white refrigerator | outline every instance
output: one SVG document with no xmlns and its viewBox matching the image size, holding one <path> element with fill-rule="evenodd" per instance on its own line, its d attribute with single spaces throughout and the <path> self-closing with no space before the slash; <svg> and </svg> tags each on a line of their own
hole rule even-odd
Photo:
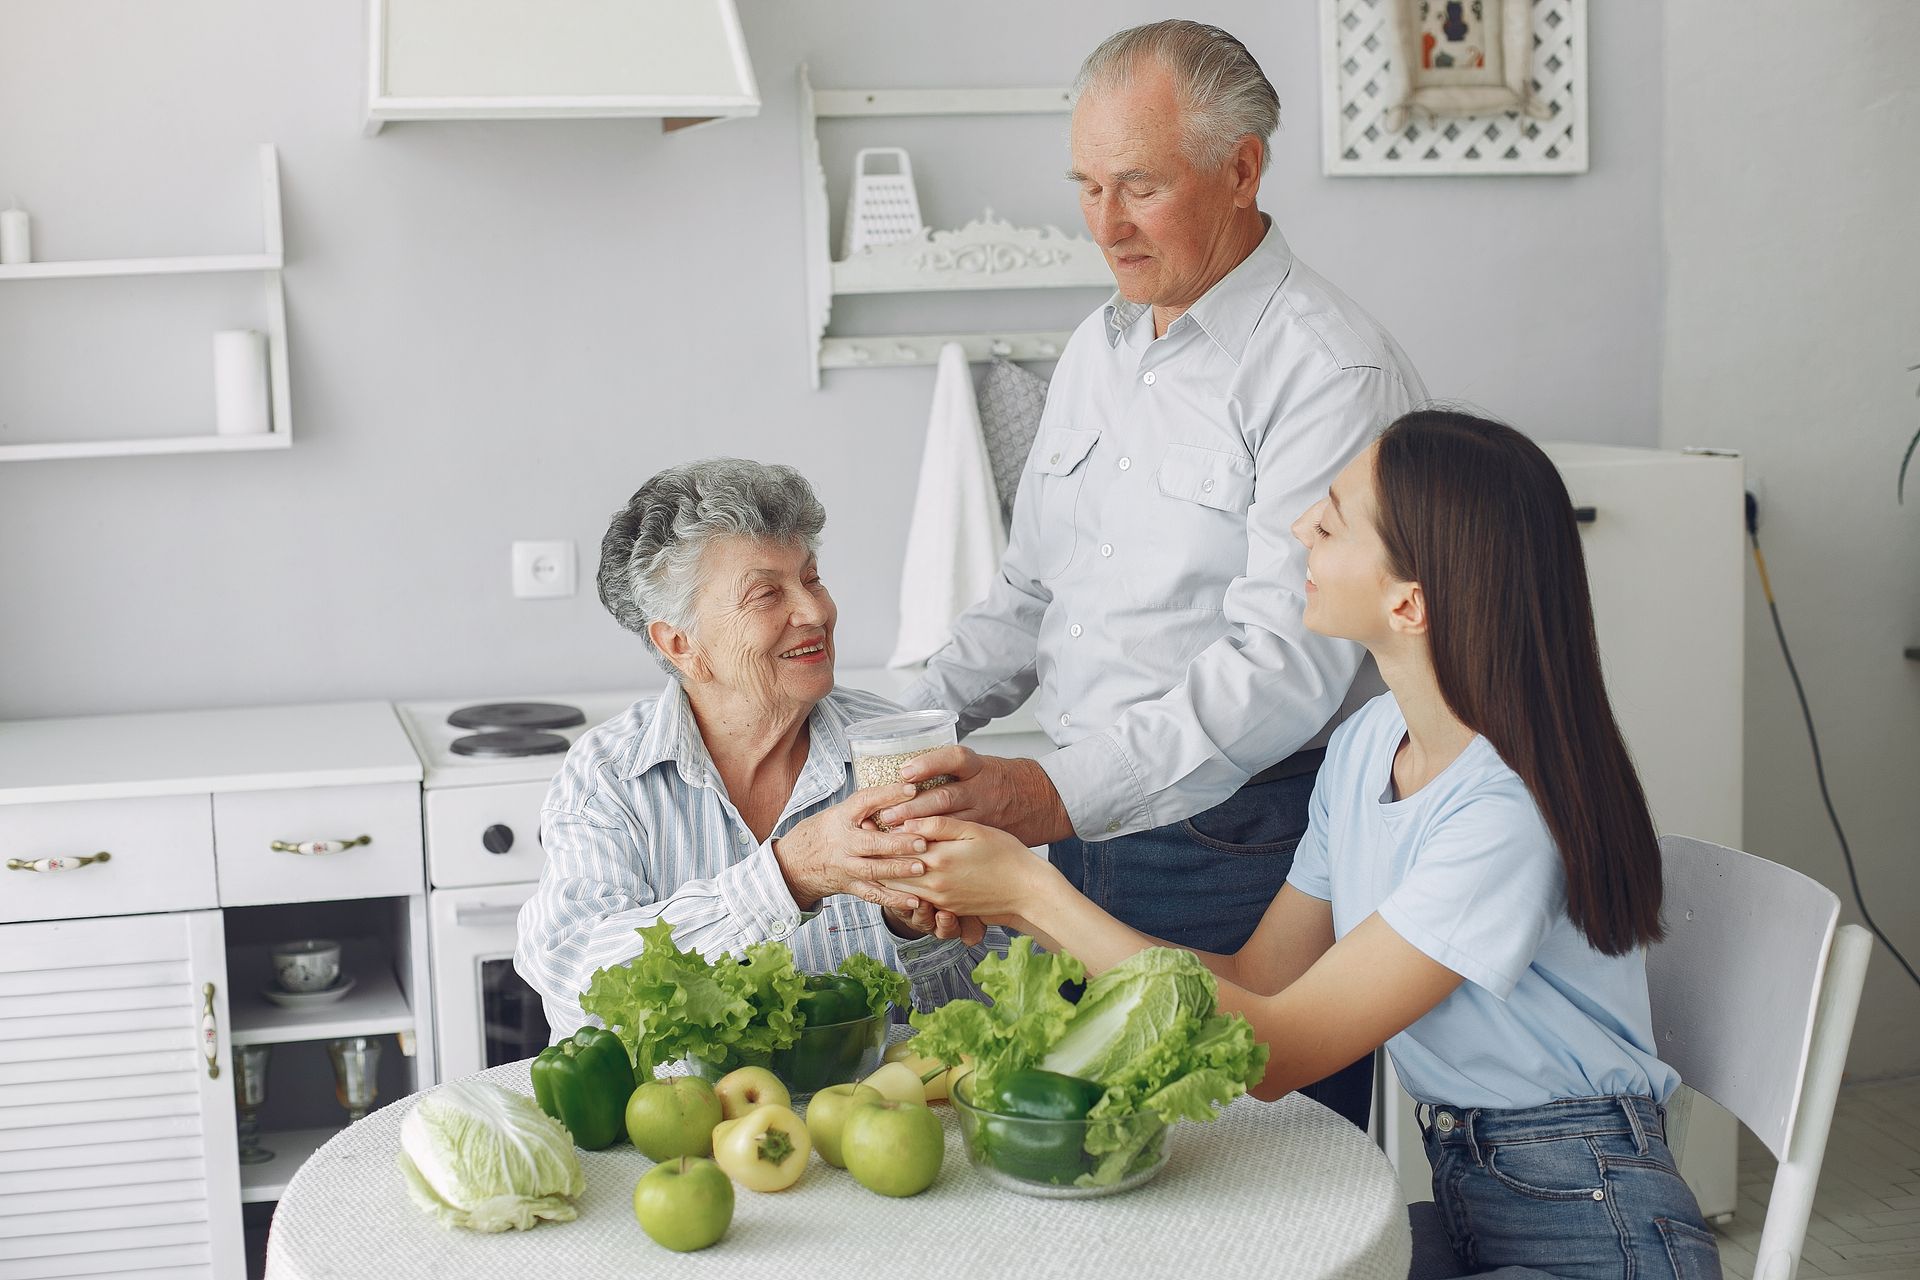
<svg viewBox="0 0 1920 1280">
<path fill-rule="evenodd" d="M 1545 444 L 1579 511 L 1598 640 L 1612 705 L 1644 785 L 1658 831 L 1688 835 L 1737 848 L 1742 844 L 1742 708 L 1745 559 L 1743 463 L 1734 457 L 1579 444 Z M 1732 1215 L 1736 1202 L 1737 1121 L 1713 1103 L 1698 1098 L 1693 1106 L 1679 1163 L 1708 1220 Z M 1430 1174 L 1411 1103 L 1382 1054 L 1376 1127 L 1409 1201 L 1431 1200 Z"/>
</svg>

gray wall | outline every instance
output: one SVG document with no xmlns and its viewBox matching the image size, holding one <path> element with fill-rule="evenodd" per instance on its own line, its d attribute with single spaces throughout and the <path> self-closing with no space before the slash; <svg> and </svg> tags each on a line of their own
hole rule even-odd
<svg viewBox="0 0 1920 1280">
<path fill-rule="evenodd" d="M 1910 477 L 1906 507 L 1894 503 L 1900 453 L 1920 422 L 1910 366 L 1920 362 L 1920 249 L 1913 212 L 1920 207 L 1919 7 L 1897 0 L 1824 7 L 1817 22 L 1789 0 L 1700 0 L 1667 8 L 1669 126 L 1666 144 L 1667 346 L 1662 420 L 1666 443 L 1703 442 L 1741 449 L 1761 501 L 1760 536 L 1786 631 L 1820 731 L 1825 768 L 1873 917 L 1911 961 L 1920 964 L 1920 879 L 1913 860 L 1920 821 L 1920 664 L 1903 660 L 1902 649 L 1920 642 L 1920 473 Z M 1745 836 L 1751 850 L 1799 869 L 1848 897 L 1844 860 L 1822 807 L 1805 730 L 1756 577 L 1749 577 L 1747 633 Z M 1848 1069 L 1867 1077 L 1920 1070 L 1920 992 L 1883 950 L 1874 955 Z"/>
<path fill-rule="evenodd" d="M 0 193 L 33 210 L 44 258 L 235 251 L 259 244 L 253 143 L 277 142 L 284 176 L 296 444 L 290 452 L 0 464 L 0 718 L 376 696 L 410 698 L 620 686 L 647 664 L 586 588 L 570 601 L 515 601 L 509 592 L 508 545 L 516 538 L 573 538 L 589 581 L 606 515 L 659 466 L 720 451 L 794 463 L 814 478 L 830 511 L 825 569 L 842 605 L 842 661 L 877 665 L 891 649 L 897 576 L 931 383 L 931 369 L 850 371 L 807 389 L 795 118 L 797 65 L 806 58 L 822 86 L 1060 84 L 1109 29 L 1164 15 L 1163 4 L 743 0 L 742 13 L 765 104 L 761 117 L 672 137 L 633 122 L 400 125 L 361 139 L 362 5 L 207 0 L 0 0 Z M 1189 7 L 1245 37 L 1282 91 L 1286 119 L 1265 199 L 1298 251 L 1389 324 L 1441 396 L 1468 399 L 1545 437 L 1653 444 L 1660 341 L 1660 31 L 1634 15 L 1593 6 L 1594 170 L 1581 178 L 1330 180 L 1318 175 L 1317 5 L 1240 0 Z M 210 416 L 207 332 L 260 321 L 254 284 L 226 279 L 0 285 L 0 439 L 203 431 Z M 831 125 L 826 138 L 837 210 L 853 145 L 900 136 L 916 149 L 926 214 L 951 226 L 989 203 L 1007 215 L 1078 228 L 1061 120 Z M 943 310 L 844 309 L 835 326 L 1072 321 L 1100 299 L 1083 293 L 989 311 L 983 297 Z"/>
</svg>

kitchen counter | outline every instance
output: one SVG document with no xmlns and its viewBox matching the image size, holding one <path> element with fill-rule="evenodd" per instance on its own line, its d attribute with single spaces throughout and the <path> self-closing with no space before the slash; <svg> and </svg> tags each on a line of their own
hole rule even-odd
<svg viewBox="0 0 1920 1280">
<path fill-rule="evenodd" d="M 237 709 L 116 715 L 0 722 L 0 805 L 420 781 L 421 764 L 389 703 L 369 701 Z"/>
</svg>

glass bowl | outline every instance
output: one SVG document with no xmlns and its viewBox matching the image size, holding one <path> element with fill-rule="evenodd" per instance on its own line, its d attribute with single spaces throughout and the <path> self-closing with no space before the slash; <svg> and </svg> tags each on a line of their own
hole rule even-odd
<svg viewBox="0 0 1920 1280">
<path fill-rule="evenodd" d="M 1090 1184 L 1095 1160 L 1085 1152 L 1087 1131 L 1101 1122 L 1084 1120 L 1050 1120 L 1006 1115 L 981 1109 L 971 1103 L 971 1077 L 963 1077 L 950 1092 L 970 1162 L 993 1184 L 1021 1194 L 1043 1198 L 1076 1199 L 1100 1197 L 1126 1191 L 1150 1181 L 1166 1166 L 1172 1145 L 1170 1127 L 1148 1116 L 1132 1120 L 1150 1130 L 1150 1135 L 1124 1176 L 1106 1185 Z"/>
<path fill-rule="evenodd" d="M 828 1086 L 860 1080 L 881 1066 L 887 1040 L 887 1018 L 869 1015 L 860 1019 L 803 1027 L 793 1045 L 764 1055 L 730 1054 L 718 1063 L 695 1057 L 687 1059 L 691 1073 L 713 1082 L 736 1068 L 749 1065 L 767 1067 L 787 1088 L 796 1101 Z"/>
</svg>

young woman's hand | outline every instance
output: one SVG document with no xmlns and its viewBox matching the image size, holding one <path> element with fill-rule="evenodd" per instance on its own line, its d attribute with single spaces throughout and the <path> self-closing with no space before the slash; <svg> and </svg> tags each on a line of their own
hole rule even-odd
<svg viewBox="0 0 1920 1280">
<path fill-rule="evenodd" d="M 950 817 L 915 818 L 903 824 L 899 833 L 924 839 L 926 847 L 920 858 L 924 872 L 910 881 L 880 881 L 889 888 L 912 893 L 958 917 L 973 917 L 994 923 L 1018 922 L 1038 901 L 1066 883 L 1053 868 L 1018 839 L 1005 831 Z"/>
</svg>

